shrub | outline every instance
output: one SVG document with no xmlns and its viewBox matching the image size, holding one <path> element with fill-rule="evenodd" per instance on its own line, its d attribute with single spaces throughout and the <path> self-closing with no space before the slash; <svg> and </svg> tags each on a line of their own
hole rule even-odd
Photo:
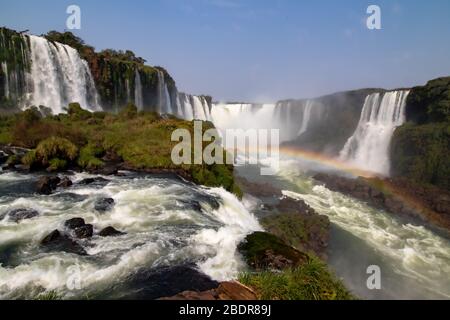
<svg viewBox="0 0 450 320">
<path fill-rule="evenodd" d="M 36 149 L 36 158 L 41 164 L 45 166 L 49 164 L 51 159 L 56 159 L 66 160 L 70 162 L 74 161 L 78 155 L 78 149 L 73 143 L 68 140 L 64 138 L 55 137 L 51 137 L 41 142 L 40 142 Z"/>
<path fill-rule="evenodd" d="M 92 169 L 98 168 L 103 166 L 105 164 L 98 157 L 102 156 L 104 153 L 104 149 L 101 147 L 92 144 L 88 144 L 81 149 L 80 152 L 77 162 L 78 165 L 83 168 Z"/>
<path fill-rule="evenodd" d="M 92 113 L 87 110 L 81 108 L 80 104 L 78 103 L 70 103 L 67 109 L 67 112 L 70 117 L 74 120 L 84 120 L 88 119 L 92 117 Z"/>
<path fill-rule="evenodd" d="M 239 281 L 253 289 L 260 300 L 352 300 L 355 298 L 334 275 L 329 272 L 325 263 L 314 257 L 304 264 L 299 267 L 292 269 L 287 269 L 277 273 L 266 271 L 255 273 L 244 273 L 239 276 Z"/>
</svg>

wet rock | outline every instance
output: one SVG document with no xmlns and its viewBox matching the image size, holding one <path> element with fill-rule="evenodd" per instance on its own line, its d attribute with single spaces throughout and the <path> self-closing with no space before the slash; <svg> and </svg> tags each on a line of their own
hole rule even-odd
<svg viewBox="0 0 450 320">
<path fill-rule="evenodd" d="M 105 184 L 109 182 L 108 180 L 101 177 L 97 177 L 95 178 L 87 178 L 82 180 L 78 182 L 79 185 L 83 185 L 100 184 Z"/>
<path fill-rule="evenodd" d="M 257 300 L 258 297 L 254 291 L 246 286 L 245 286 L 240 283 L 235 281 L 225 282 L 220 283 L 219 287 L 215 289 L 200 292 L 196 291 L 185 291 L 174 296 L 160 299 L 161 300 L 199 300 L 203 301 L 214 300 L 230 301 L 231 300 L 236 301 L 240 301 Z"/>
<path fill-rule="evenodd" d="M 58 185 L 58 187 L 63 188 L 68 188 L 73 185 L 72 181 L 67 177 L 66 177 L 62 178 L 62 179 Z"/>
<path fill-rule="evenodd" d="M 20 208 L 21 209 L 16 209 L 11 211 L 6 215 L 8 215 L 10 220 L 17 223 L 23 220 L 28 219 L 35 218 L 33 217 L 39 216 L 39 212 L 36 212 L 38 211 L 32 209 L 28 209 Z"/>
<path fill-rule="evenodd" d="M 74 234 L 77 238 L 81 239 L 90 238 L 93 236 L 93 225 L 89 224 L 85 224 L 84 226 L 78 227 L 74 229 Z"/>
<path fill-rule="evenodd" d="M 44 176 L 39 179 L 37 183 L 37 191 L 38 193 L 48 195 L 52 193 L 57 187 L 61 180 L 59 177 L 55 176 L 51 177 L 52 176 Z"/>
<path fill-rule="evenodd" d="M 111 210 L 114 206 L 115 202 L 114 199 L 110 198 L 104 198 L 97 200 L 94 205 L 95 210 L 102 213 Z"/>
<path fill-rule="evenodd" d="M 104 237 L 111 237 L 123 235 L 126 233 L 122 232 L 121 232 L 110 226 L 103 229 L 99 232 L 99 236 Z"/>
<path fill-rule="evenodd" d="M 59 232 L 59 230 L 54 230 L 41 241 L 41 245 L 45 248 L 50 251 L 61 251 L 70 253 L 74 253 L 80 255 L 87 255 L 87 253 L 81 245 L 66 235 Z"/>
<path fill-rule="evenodd" d="M 65 222 L 65 227 L 71 230 L 73 230 L 77 228 L 83 227 L 85 224 L 85 223 L 84 219 L 80 218 L 73 218 L 66 221 Z"/>
<path fill-rule="evenodd" d="M 301 265 L 308 261 L 308 255 L 297 250 L 283 242 L 281 239 L 274 235 L 264 232 L 256 232 L 248 236 L 238 247 L 239 252 L 243 255 L 248 265 L 256 270 L 281 270 Z"/>
<path fill-rule="evenodd" d="M 4 151 L 0 150 L 0 165 L 4 165 L 2 164 L 6 163 L 7 160 L 9 156 Z"/>
<path fill-rule="evenodd" d="M 188 264 L 176 266 L 152 268 L 139 271 L 134 276 L 124 283 L 118 288 L 117 292 L 128 292 L 124 295 L 117 298 L 137 300 L 143 299 L 147 300 L 156 299 L 164 297 L 170 297 L 185 291 L 205 291 L 217 288 L 220 284 L 213 280 L 208 276 L 197 270 L 195 265 Z"/>
</svg>

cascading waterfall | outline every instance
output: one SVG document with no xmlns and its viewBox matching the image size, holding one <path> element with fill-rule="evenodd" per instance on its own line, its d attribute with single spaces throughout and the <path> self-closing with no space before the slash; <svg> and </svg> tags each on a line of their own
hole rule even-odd
<svg viewBox="0 0 450 320">
<path fill-rule="evenodd" d="M 35 36 L 30 36 L 31 52 L 31 73 L 30 78 L 32 83 L 29 95 L 29 103 L 32 105 L 43 105 L 52 109 L 53 113 L 58 113 L 63 112 L 63 108 L 72 102 L 78 102 L 84 108 L 91 110 L 96 110 L 99 108 L 97 95 L 92 75 L 86 61 L 82 60 L 77 51 L 69 46 L 54 42 L 50 42 L 44 38 Z"/>
<path fill-rule="evenodd" d="M 9 80 L 8 68 L 6 62 L 2 62 L 1 65 L 3 74 L 4 74 L 5 79 L 4 88 L 5 96 L 8 100 L 10 97 Z"/>
<path fill-rule="evenodd" d="M 136 68 L 135 77 L 135 92 L 134 96 L 135 104 L 138 109 L 139 110 L 143 110 L 143 96 L 142 85 L 140 75 L 138 70 Z"/>
<path fill-rule="evenodd" d="M 406 101 L 409 91 L 392 91 L 394 92 L 376 93 L 369 95 L 366 99 L 358 126 L 352 137 L 350 137 L 340 154 L 341 159 L 361 168 L 385 175 L 389 175 L 390 168 L 389 147 L 392 135 L 396 128 L 404 123 L 405 119 L 405 107 Z"/>
<path fill-rule="evenodd" d="M 164 73 L 162 71 L 158 70 L 157 75 L 158 73 L 158 111 L 161 115 L 162 114 L 166 113 L 171 114 L 173 113 L 171 106 L 171 101 L 169 92 L 167 84 L 165 81 Z"/>
<path fill-rule="evenodd" d="M 298 133 L 298 136 L 300 136 L 304 134 L 307 131 L 311 116 L 311 110 L 313 105 L 313 101 L 312 100 L 308 100 L 305 105 L 302 118 L 302 123 L 300 129 Z"/>
</svg>

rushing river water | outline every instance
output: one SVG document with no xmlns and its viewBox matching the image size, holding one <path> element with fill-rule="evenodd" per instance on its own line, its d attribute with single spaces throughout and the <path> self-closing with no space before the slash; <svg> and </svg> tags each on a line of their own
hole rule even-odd
<svg viewBox="0 0 450 320">
<path fill-rule="evenodd" d="M 361 298 L 380 299 L 450 299 L 450 241 L 416 223 L 370 207 L 362 202 L 337 192 L 333 192 L 316 182 L 305 173 L 304 167 L 299 161 L 283 161 L 279 174 L 278 185 L 282 188 L 285 196 L 303 200 L 319 213 L 328 216 L 332 224 L 332 228 L 329 252 L 330 256 L 329 264 L 343 280 L 348 287 Z M 378 265 L 381 269 L 381 290 L 368 290 L 367 285 L 367 268 L 371 265 Z"/>
<path fill-rule="evenodd" d="M 34 185 L 39 176 L 13 173 L 0 173 L 0 298 L 34 298 L 43 293 L 52 291 L 65 298 L 114 298 L 127 297 L 134 288 L 132 284 L 137 274 L 142 271 L 156 270 L 166 267 L 191 264 L 217 281 L 234 278 L 244 265 L 236 251 L 237 244 L 250 232 L 261 229 L 256 219 L 237 198 L 222 189 L 210 189 L 199 187 L 175 178 L 168 177 L 140 176 L 129 174 L 122 177 L 103 177 L 107 180 L 83 186 L 77 182 L 90 176 L 76 173 L 72 178 L 75 184 L 67 189 L 61 189 L 51 195 L 36 195 Z M 89 255 L 85 256 L 62 252 L 48 252 L 42 249 L 40 242 L 46 235 L 56 229 L 64 231 L 64 221 L 79 216 L 95 227 L 93 238 L 79 241 Z M 33 209 L 39 212 L 39 216 L 16 223 L 4 215 L 12 210 L 21 208 Z M 116 204 L 110 212 L 100 213 L 94 209 L 95 201 L 103 197 L 113 198 Z M 95 233 L 109 225 L 127 234 L 117 237 L 100 237 Z"/>
</svg>

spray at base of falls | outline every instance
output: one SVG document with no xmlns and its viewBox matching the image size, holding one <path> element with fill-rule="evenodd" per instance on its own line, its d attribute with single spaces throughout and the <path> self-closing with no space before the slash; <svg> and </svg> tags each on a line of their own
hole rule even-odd
<svg viewBox="0 0 450 320">
<path fill-rule="evenodd" d="M 382 94 L 378 93 L 372 94 L 367 97 L 361 114 L 361 119 L 355 132 L 349 139 L 340 154 L 340 159 L 349 162 L 358 167 L 385 175 L 389 175 L 390 168 L 389 153 L 389 147 L 392 136 L 396 128 L 404 123 L 405 119 L 405 107 L 406 101 L 409 91 L 395 91 Z"/>
</svg>

